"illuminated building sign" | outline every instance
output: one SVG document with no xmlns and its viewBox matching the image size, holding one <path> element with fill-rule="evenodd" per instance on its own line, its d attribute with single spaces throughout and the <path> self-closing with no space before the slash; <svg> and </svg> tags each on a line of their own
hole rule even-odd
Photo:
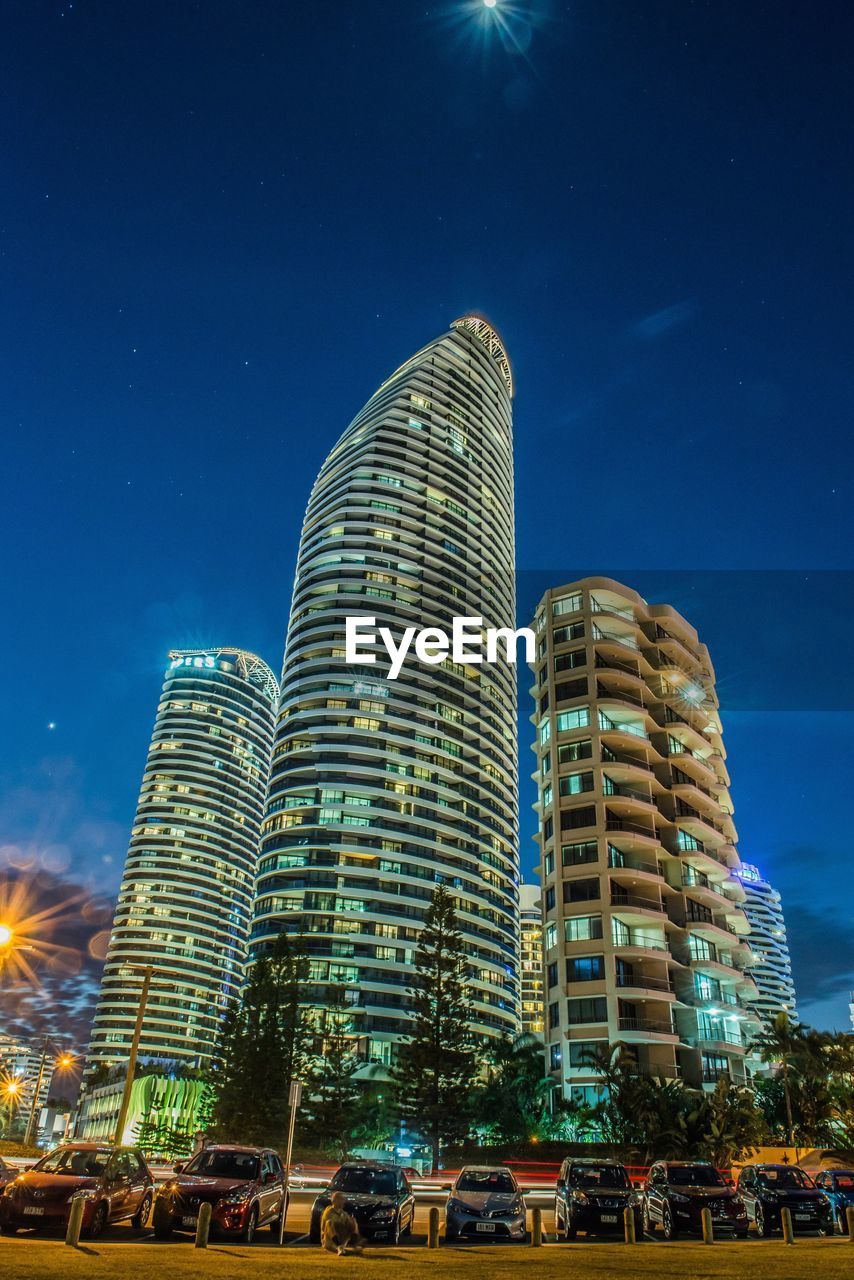
<svg viewBox="0 0 854 1280">
<path fill-rule="evenodd" d="M 187 655 L 185 656 L 179 656 L 173 659 L 170 664 L 170 669 L 191 667 L 192 668 L 211 669 L 215 668 L 216 660 L 214 655 Z"/>
</svg>

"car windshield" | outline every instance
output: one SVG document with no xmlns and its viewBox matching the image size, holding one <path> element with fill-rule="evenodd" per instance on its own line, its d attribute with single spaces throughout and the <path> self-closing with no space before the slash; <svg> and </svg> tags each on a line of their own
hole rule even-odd
<svg viewBox="0 0 854 1280">
<path fill-rule="evenodd" d="M 571 1167 L 569 1173 L 569 1184 L 575 1187 L 592 1189 L 599 1188 L 628 1188 L 630 1184 L 627 1173 L 622 1166 L 603 1165 L 599 1166 L 584 1165 Z"/>
<path fill-rule="evenodd" d="M 396 1192 L 396 1179 L 394 1173 L 365 1167 L 340 1168 L 330 1182 L 328 1189 L 354 1193 L 391 1196 Z"/>
<path fill-rule="evenodd" d="M 244 1152 L 215 1150 L 202 1150 L 185 1167 L 183 1172 L 192 1175 L 248 1181 L 256 1179 L 258 1175 L 259 1161 L 256 1155 Z"/>
<path fill-rule="evenodd" d="M 764 1185 L 773 1189 L 804 1189 L 813 1187 L 811 1179 L 800 1168 L 770 1168 L 759 1172 L 759 1181 Z"/>
<path fill-rule="evenodd" d="M 671 1186 L 726 1186 L 725 1180 L 715 1167 L 704 1165 L 689 1165 L 687 1166 L 671 1166 L 668 1170 L 668 1181 Z"/>
<path fill-rule="evenodd" d="M 46 1156 L 33 1167 L 35 1172 L 83 1177 L 98 1177 L 104 1173 L 108 1161 L 112 1153 L 110 1149 L 83 1149 L 66 1147 L 58 1149 Z"/>
<path fill-rule="evenodd" d="M 479 1171 L 470 1170 L 462 1172 L 456 1184 L 456 1191 L 463 1192 L 487 1194 L 495 1192 L 500 1193 L 513 1193 L 517 1189 L 511 1174 L 505 1170 Z"/>
</svg>

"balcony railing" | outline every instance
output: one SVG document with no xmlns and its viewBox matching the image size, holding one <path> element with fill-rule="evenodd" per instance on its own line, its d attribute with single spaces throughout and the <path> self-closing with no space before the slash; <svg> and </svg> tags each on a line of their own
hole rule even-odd
<svg viewBox="0 0 854 1280">
<path fill-rule="evenodd" d="M 671 979 L 651 977 L 641 974 L 630 974 L 617 972 L 616 977 L 616 986 L 624 988 L 645 989 L 669 992 L 673 992 L 675 987 Z"/>
<path fill-rule="evenodd" d="M 614 890 L 610 895 L 611 906 L 618 906 L 637 907 L 648 910 L 663 913 L 665 909 L 661 901 L 630 893 Z"/>
<path fill-rule="evenodd" d="M 638 834 L 642 835 L 650 839 L 656 839 L 655 829 L 648 827 L 622 819 L 616 818 L 609 815 L 606 818 L 606 830 L 611 831 L 620 831 Z"/>
<path fill-rule="evenodd" d="M 635 1031 L 674 1035 L 675 1031 L 672 1024 L 664 1022 L 633 1017 L 621 1017 L 619 1019 L 619 1030 L 624 1031 Z"/>
</svg>

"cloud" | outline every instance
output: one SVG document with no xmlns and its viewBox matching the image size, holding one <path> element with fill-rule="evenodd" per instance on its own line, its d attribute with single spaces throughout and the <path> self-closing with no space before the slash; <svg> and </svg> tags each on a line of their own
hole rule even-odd
<svg viewBox="0 0 854 1280">
<path fill-rule="evenodd" d="M 636 337 L 649 342 L 657 339 L 673 329 L 681 327 L 691 319 L 696 309 L 695 304 L 690 300 L 684 300 L 651 313 L 638 322 L 633 328 L 633 332 Z"/>
<path fill-rule="evenodd" d="M 11 866 L 6 858 L 5 867 L 0 861 L 0 901 L 11 902 L 23 891 L 26 904 L 22 914 L 31 920 L 45 912 L 45 917 L 24 928 L 23 936 L 33 947 L 22 954 L 32 968 L 34 979 L 10 964 L 0 977 L 0 1026 L 6 1032 L 31 1041 L 48 1034 L 78 1051 L 85 1050 L 102 972 L 101 950 L 91 942 L 111 926 L 114 907 L 113 899 L 43 868 L 31 870 Z"/>
<path fill-rule="evenodd" d="M 814 1011 L 809 1017 L 826 1022 L 829 1017 L 837 1022 L 843 1021 L 848 992 L 854 988 L 854 921 L 849 914 L 797 904 L 784 905 L 787 932 L 791 955 L 799 1010 L 806 1018 L 806 1008 L 813 1007 Z M 836 1012 L 830 1013 L 831 1004 Z"/>
</svg>

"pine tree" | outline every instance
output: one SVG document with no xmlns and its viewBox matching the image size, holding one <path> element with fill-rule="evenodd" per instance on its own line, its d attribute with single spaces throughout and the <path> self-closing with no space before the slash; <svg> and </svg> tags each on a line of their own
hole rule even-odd
<svg viewBox="0 0 854 1280">
<path fill-rule="evenodd" d="M 466 957 L 452 898 L 442 885 L 434 891 L 415 955 L 413 980 L 410 990 L 414 1015 L 410 1037 L 400 1044 L 392 1075 L 399 1117 L 432 1147 L 434 1168 L 438 1165 L 440 1144 L 463 1138 L 468 1128 L 468 1092 L 476 1067 L 474 1044 L 467 1020 L 471 1001 L 465 975 Z"/>
<path fill-rule="evenodd" d="M 292 946 L 286 934 L 280 934 L 270 952 L 258 959 L 251 969 L 242 997 L 232 1005 L 225 1017 L 211 1080 L 217 1096 L 212 1109 L 213 1133 L 223 1140 L 266 1144 L 284 1140 L 287 1128 L 289 1084 L 305 1069 L 307 1034 L 299 1003 L 300 985 L 307 977 L 309 963 L 301 946 Z"/>
<path fill-rule="evenodd" d="M 318 1057 L 309 1079 L 310 1098 L 307 1103 L 303 1133 L 306 1139 L 329 1151 L 342 1161 L 346 1159 L 359 1115 L 360 1089 L 353 1075 L 359 1064 L 350 1030 L 350 1017 L 342 987 L 331 992 L 332 999 L 324 1013 Z"/>
</svg>

